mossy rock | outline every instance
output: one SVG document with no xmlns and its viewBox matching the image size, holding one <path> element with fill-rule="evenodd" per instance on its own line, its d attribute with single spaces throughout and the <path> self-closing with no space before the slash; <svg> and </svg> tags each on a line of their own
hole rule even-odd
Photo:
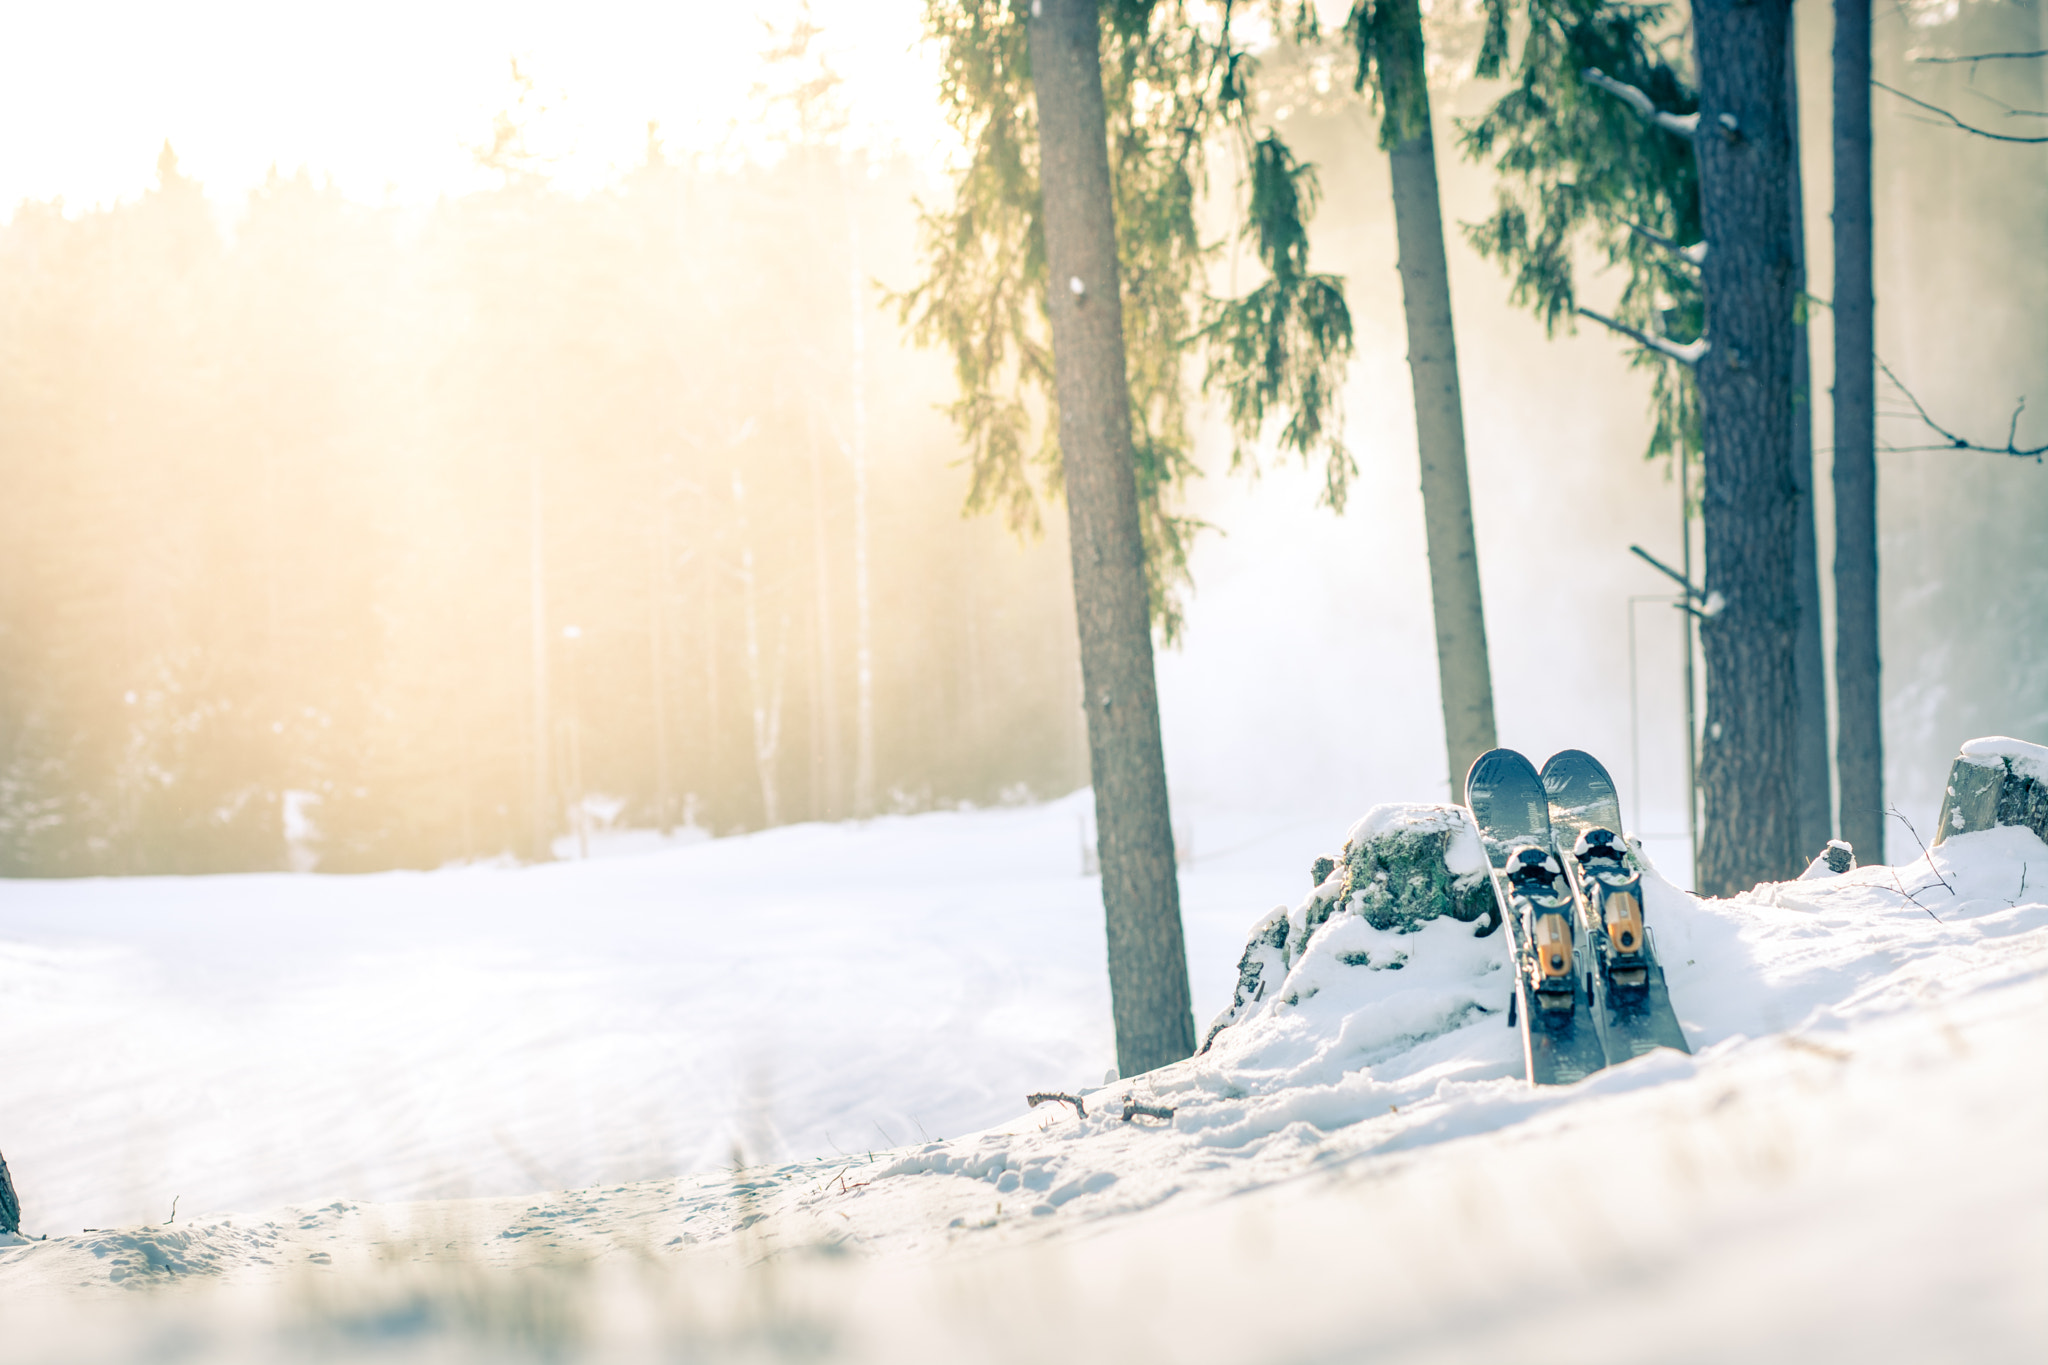
<svg viewBox="0 0 2048 1365">
<path fill-rule="evenodd" d="M 1453 862 L 1465 862 L 1453 845 L 1462 835 L 1471 838 L 1461 824 L 1445 819 L 1432 828 L 1415 821 L 1371 835 L 1346 851 L 1344 907 L 1361 915 L 1376 928 L 1408 932 L 1426 922 L 1446 915 L 1461 922 L 1474 922 L 1493 907 L 1492 890 L 1482 870 L 1453 871 Z"/>
</svg>

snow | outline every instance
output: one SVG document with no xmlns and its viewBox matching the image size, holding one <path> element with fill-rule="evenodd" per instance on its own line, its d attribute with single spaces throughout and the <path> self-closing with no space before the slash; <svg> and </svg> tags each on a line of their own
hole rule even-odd
<svg viewBox="0 0 2048 1365">
<path fill-rule="evenodd" d="M 2014 773 L 2048 785 L 2048 747 L 2002 736 L 1990 736 L 1967 741 L 1961 748 L 1962 757 L 1974 759 L 2005 759 Z"/>
<path fill-rule="evenodd" d="M 1403 935 L 1337 909 L 1264 997 L 1194 1060 L 1092 1088 L 1108 1050 L 1095 884 L 1075 875 L 1074 800 L 1043 807 L 802 828 L 569 866 L 361 878 L 232 878 L 0 887 L 0 1029 L 9 1063 L 4 1147 L 37 1241 L 0 1247 L 7 1359 L 130 1360 L 168 1341 L 213 1343 L 213 1358 L 698 1359 L 1614 1360 L 2035 1360 L 2048 1344 L 2038 1285 L 2048 1266 L 2048 1062 L 2048 846 L 2020 828 L 1957 834 L 1922 858 L 1698 901 L 1650 869 L 1645 907 L 1694 1056 L 1659 1052 L 1563 1088 L 1524 1085 L 1499 942 L 1445 918 Z M 1183 870 L 1199 1008 L 1225 1002 L 1250 907 L 1302 891 L 1307 832 Z M 1024 1106 L 1026 1090 L 1068 1089 L 1086 1106 Z"/>
</svg>

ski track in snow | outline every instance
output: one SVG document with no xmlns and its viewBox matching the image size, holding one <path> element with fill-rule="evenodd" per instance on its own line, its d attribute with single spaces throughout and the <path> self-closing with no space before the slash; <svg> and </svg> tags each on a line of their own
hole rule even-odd
<svg viewBox="0 0 2048 1365">
<path fill-rule="evenodd" d="M 1095 893 L 1052 850 L 1073 837 L 1073 803 L 792 831 L 583 866 L 345 880 L 253 878 L 10 888 L 0 895 L 0 1021 L 11 1057 L 6 1150 L 34 1227 L 53 1187 L 83 1210 L 111 1164 L 159 1161 L 156 1189 L 193 1191 L 212 1151 L 220 1190 L 272 1192 L 312 1177 L 346 1189 L 349 1151 L 372 1198 L 251 1198 L 266 1213 L 189 1215 L 0 1248 L 0 1300 L 66 1301 L 172 1282 L 270 1290 L 398 1262 L 475 1268 L 672 1266 L 734 1292 L 690 1321 L 691 1341 L 754 1347 L 800 1318 L 842 1359 L 964 1358 L 998 1331 L 1010 1351 L 1191 1359 L 1480 1359 L 1814 1359 L 2026 1359 L 2047 1344 L 2048 1116 L 2048 846 L 2021 829 L 1957 836 L 1924 859 L 1701 902 L 1649 873 L 1646 911 L 1694 1057 L 1661 1051 L 1560 1089 L 1524 1086 L 1500 943 L 1445 919 L 1403 936 L 1341 914 L 1325 923 L 1265 1002 L 1198 1057 L 1129 1082 L 1075 1085 L 1107 1051 Z M 1293 847 L 1187 878 L 1199 996 L 1220 1009 L 1239 943 L 1218 926 L 1307 881 Z M 969 1115 L 1013 1115 L 969 1136 L 821 1155 L 863 1116 Z M 764 1265 L 784 1265 L 806 1308 L 739 1308 Z M 771 1087 L 757 1033 L 778 1009 L 780 1028 L 816 1038 L 776 1054 Z M 1146 1309 L 1138 1338 L 1109 1326 L 1134 1284 Z M 1065 1080 L 1088 1108 L 1021 1102 Z M 501 928 L 490 951 L 461 951 L 483 913 Z M 732 1144 L 806 1158 L 732 1165 Z M 1121 1117 L 1126 1099 L 1173 1108 L 1171 1120 Z M 654 1173 L 683 1174 L 550 1182 L 552 1171 Z M 974 1305 L 936 1316 L 914 1310 L 937 1293 Z M 1216 1311 L 1225 1302 L 1290 1304 L 1284 1315 Z M 1080 1348 L 1056 1325 L 1092 1323 Z M 1744 1309 L 1711 1311 L 1716 1285 Z M 1618 1324 L 1589 1340 L 1587 1312 Z M 1546 1324 L 1572 1351 L 1542 1351 Z M 1346 1294 L 1313 1290 L 1341 1270 Z"/>
</svg>

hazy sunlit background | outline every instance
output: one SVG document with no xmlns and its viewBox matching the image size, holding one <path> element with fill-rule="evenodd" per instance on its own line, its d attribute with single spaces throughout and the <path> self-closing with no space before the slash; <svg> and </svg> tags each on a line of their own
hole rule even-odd
<svg viewBox="0 0 2048 1365">
<path fill-rule="evenodd" d="M 913 284 L 916 200 L 943 198 L 949 148 L 915 0 L 816 2 L 808 53 L 768 62 L 804 12 L 793 5 L 11 6 L 0 78 L 0 522 L 0 872 L 26 874 L 419 866 L 534 851 L 536 823 L 565 835 L 573 807 L 599 823 L 731 831 L 852 813 L 858 707 L 855 449 L 866 459 L 877 805 L 884 810 L 1045 798 L 1085 784 L 1062 513 L 1029 545 L 991 519 L 966 520 L 945 358 L 909 349 L 885 295 Z M 1159 662 L 1175 800 L 1336 823 L 1375 801 L 1447 797 L 1385 156 L 1340 63 L 1276 59 L 1267 110 L 1322 172 L 1317 267 L 1345 274 L 1361 343 L 1345 399 L 1362 476 L 1343 519 L 1314 507 L 1314 481 L 1282 466 L 1254 484 L 1224 474 L 1227 443 L 1211 423 L 1193 508 L 1217 527 L 1198 545 L 1185 644 Z M 1646 382 L 1604 334 L 1546 340 L 1493 267 L 1453 241 L 1451 262 L 1501 739 L 1538 757 L 1572 744 L 1605 756 L 1648 835 L 1683 834 L 1680 633 L 1629 543 L 1677 558 L 1680 509 L 1669 469 L 1644 462 Z M 2048 469 L 1991 455 L 1925 453 L 1881 457 L 1889 785 L 1904 812 L 1930 823 L 1948 757 L 1971 734 L 2048 734 Z M 2048 280 L 2048 178 L 2040 152 L 1968 140 L 1878 104 L 1879 350 L 1948 425 L 2001 440 L 2016 399 L 2048 409 L 2040 300 Z M 1880 73 L 1918 51 L 2041 46 L 2038 4 L 1889 10 L 1877 27 Z M 1916 90 L 2046 108 L 2039 65 L 1911 69 Z M 1493 93 L 1467 77 L 1477 21 L 1448 2 L 1431 8 L 1445 117 L 1474 114 Z M 1811 287 L 1827 291 L 1826 110 L 1805 110 Z M 1438 146 L 1448 216 L 1473 221 L 1491 204 L 1490 170 L 1457 160 L 1447 129 Z M 1813 327 L 1823 569 L 1829 564 L 1825 311 Z M 1826 89 L 1825 15 L 1800 6 L 1805 86 Z M 1224 253 L 1213 287 L 1247 289 L 1249 264 Z M 535 739 L 535 631 L 542 639 L 548 704 Z M 1224 234 L 1233 182 L 1219 164 L 1210 221 Z"/>
</svg>

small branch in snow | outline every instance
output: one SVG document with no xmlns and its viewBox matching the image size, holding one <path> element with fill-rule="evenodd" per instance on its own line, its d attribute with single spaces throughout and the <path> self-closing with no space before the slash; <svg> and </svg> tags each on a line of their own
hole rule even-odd
<svg viewBox="0 0 2048 1365">
<path fill-rule="evenodd" d="M 1896 805 L 1888 806 L 1888 813 L 1902 822 L 1913 836 L 1931 870 L 1937 879 L 1954 899 L 1956 893 L 1953 887 L 1939 871 L 1932 859 L 1931 851 L 1920 837 L 1911 821 L 1898 810 Z"/>
<path fill-rule="evenodd" d="M 1895 868 L 1888 868 L 1894 880 L 1897 893 L 1914 904 L 1938 923 L 1942 923 L 1939 917 L 1910 891 L 1906 890 Z"/>
<path fill-rule="evenodd" d="M 1613 331 L 1630 338 L 1646 348 L 1690 366 L 1696 366 L 1710 349 L 1710 342 L 1704 337 L 1683 345 L 1650 334 L 1590 309 L 1581 306 L 1574 309 L 1577 313 L 1600 323 Z"/>
<path fill-rule="evenodd" d="M 1588 67 L 1581 71 L 1581 78 L 1588 83 L 1617 97 L 1627 104 L 1645 121 L 1676 135 L 1690 139 L 1697 136 L 1698 114 L 1678 115 L 1658 111 L 1647 93 L 1636 87 L 1614 79 L 1597 68 Z"/>
<path fill-rule="evenodd" d="M 1127 1095 L 1124 1104 L 1122 1118 L 1127 1123 L 1137 1116 L 1144 1116 L 1169 1121 L 1174 1117 L 1175 1111 L 1173 1107 L 1142 1104 Z"/>
<path fill-rule="evenodd" d="M 1027 1096 L 1028 1107 L 1035 1107 L 1042 1103 L 1059 1102 L 1072 1105 L 1080 1118 L 1086 1119 L 1085 1105 L 1079 1097 L 1062 1092 L 1036 1092 Z"/>
<path fill-rule="evenodd" d="M 1689 246 L 1682 246 L 1673 239 L 1651 229 L 1635 223 L 1628 223 L 1628 228 L 1634 234 L 1664 249 L 1673 255 L 1696 267 L 1702 266 L 1709 246 L 1704 240 Z"/>
<path fill-rule="evenodd" d="M 2021 136 L 1998 133 L 1967 123 L 1946 109 L 1928 102 L 1876 80 L 1872 80 L 1870 85 L 1938 116 L 1964 132 L 1994 141 L 2022 144 L 2048 144 L 2048 136 Z"/>
<path fill-rule="evenodd" d="M 175 1196 L 170 1211 L 170 1215 L 165 1221 L 166 1225 L 173 1224 L 175 1220 L 177 1205 L 181 1196 Z"/>
</svg>

